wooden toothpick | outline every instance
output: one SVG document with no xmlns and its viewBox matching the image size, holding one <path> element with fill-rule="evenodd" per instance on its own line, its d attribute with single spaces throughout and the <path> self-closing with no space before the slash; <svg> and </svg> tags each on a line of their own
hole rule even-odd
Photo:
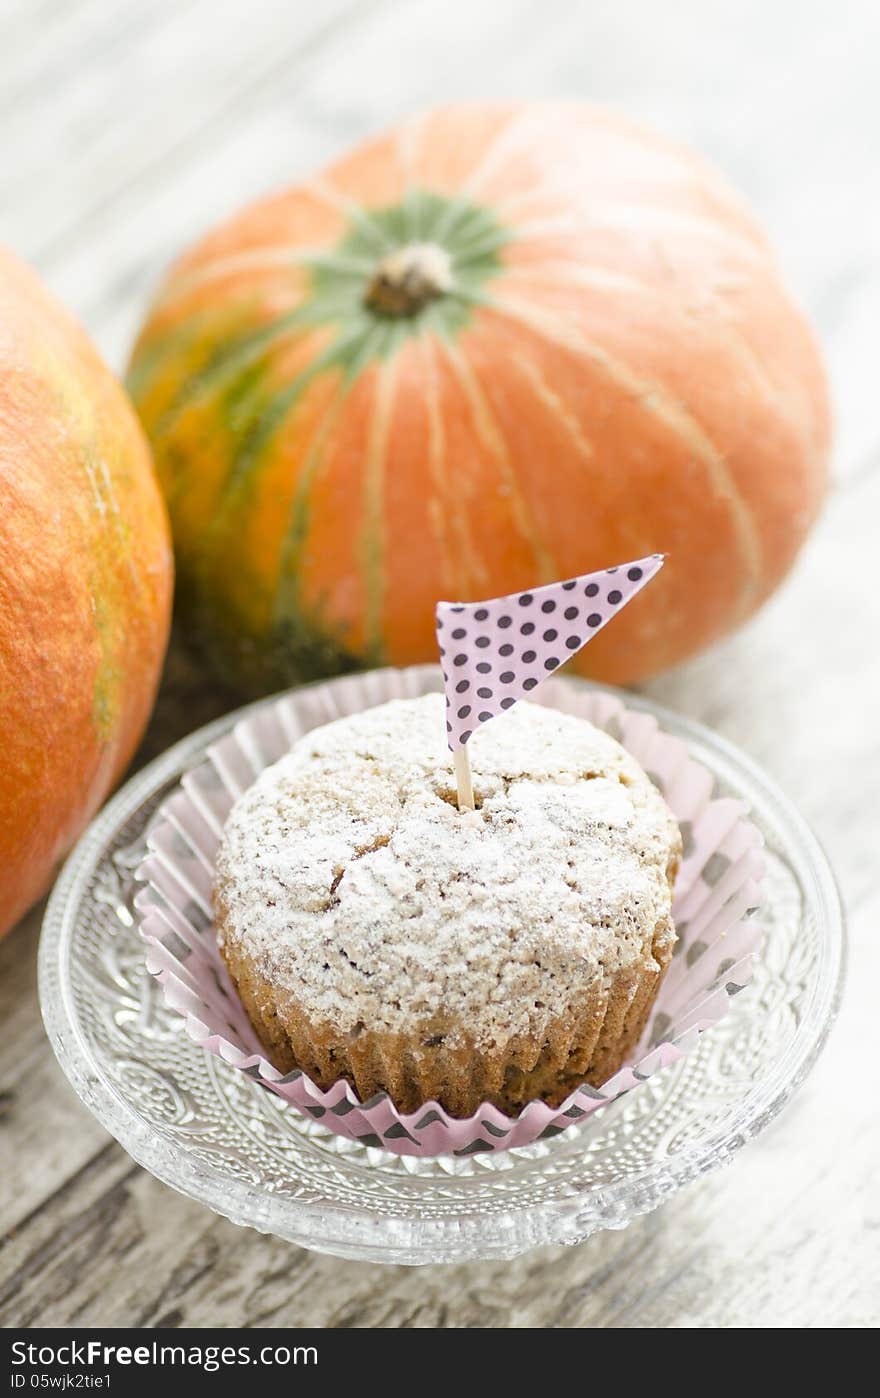
<svg viewBox="0 0 880 1398">
<path fill-rule="evenodd" d="M 457 787 L 458 805 L 460 810 L 475 810 L 475 804 L 473 790 L 471 766 L 466 745 L 462 745 L 454 750 L 454 765 Z"/>
</svg>

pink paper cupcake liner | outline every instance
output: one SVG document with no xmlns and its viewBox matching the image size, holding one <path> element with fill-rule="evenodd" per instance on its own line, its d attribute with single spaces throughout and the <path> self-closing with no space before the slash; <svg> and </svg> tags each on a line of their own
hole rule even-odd
<svg viewBox="0 0 880 1398">
<path fill-rule="evenodd" d="M 710 773 L 691 758 L 685 742 L 664 732 L 652 716 L 626 708 L 618 698 L 561 678 L 548 680 L 538 692 L 538 702 L 590 720 L 619 740 L 656 782 L 679 822 L 683 838 L 683 857 L 674 892 L 673 913 L 679 940 L 640 1045 L 632 1060 L 599 1089 L 582 1086 L 556 1108 L 535 1100 L 513 1120 L 488 1103 L 466 1120 L 453 1119 L 434 1101 L 409 1114 L 399 1113 L 385 1093 L 361 1103 L 344 1080 L 323 1091 L 300 1071 L 283 1075 L 267 1060 L 219 955 L 212 921 L 211 890 L 214 858 L 226 818 L 236 798 L 302 735 L 320 724 L 398 698 L 410 698 L 442 687 L 436 666 L 354 675 L 291 692 L 244 716 L 184 778 L 154 816 L 136 878 L 144 884 L 134 901 L 147 947 L 147 968 L 160 979 L 166 1002 L 183 1015 L 193 1041 L 338 1134 L 399 1154 L 427 1156 L 449 1153 L 464 1155 L 522 1146 L 557 1135 L 691 1051 L 702 1033 L 724 1018 L 732 997 L 747 984 L 758 945 L 762 839 L 741 801 L 714 795 Z"/>
</svg>

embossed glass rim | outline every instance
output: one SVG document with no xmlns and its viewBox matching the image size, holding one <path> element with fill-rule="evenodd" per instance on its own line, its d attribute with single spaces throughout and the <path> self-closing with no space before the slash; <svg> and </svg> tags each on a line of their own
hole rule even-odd
<svg viewBox="0 0 880 1398">
<path fill-rule="evenodd" d="M 179 741 L 127 782 L 92 823 L 68 859 L 46 909 L 39 953 L 40 997 L 47 1034 L 64 1071 L 82 1101 L 137 1162 L 167 1184 L 231 1219 L 314 1249 L 377 1261 L 420 1263 L 511 1256 L 542 1243 L 579 1241 L 598 1228 L 620 1226 L 653 1208 L 677 1188 L 724 1161 L 768 1125 L 809 1072 L 825 1042 L 841 998 L 845 956 L 843 909 L 832 871 L 810 827 L 760 768 L 736 747 L 707 728 L 640 695 L 591 684 L 654 716 L 665 730 L 683 739 L 710 769 L 720 785 L 749 803 L 760 826 L 774 835 L 775 845 L 796 873 L 804 898 L 803 919 L 812 918 L 819 946 L 799 1022 L 784 1052 L 719 1123 L 674 1155 L 650 1162 L 639 1171 L 593 1189 L 581 1186 L 520 1208 L 512 1191 L 507 1212 L 491 1214 L 491 1232 L 484 1219 L 465 1208 L 469 1178 L 452 1176 L 448 1183 L 462 1191 L 460 1217 L 419 1218 L 410 1195 L 402 1197 L 399 1217 L 355 1210 L 329 1199 L 318 1204 L 282 1196 L 225 1174 L 205 1161 L 195 1159 L 146 1124 L 104 1073 L 77 1019 L 69 971 L 73 939 L 84 893 L 106 846 L 147 802 L 176 779 L 245 714 L 272 700 L 260 700 L 226 715 Z M 412 667 L 428 688 L 436 687 L 437 667 Z M 560 1137 L 559 1150 L 577 1150 L 577 1130 Z M 557 1141 L 543 1154 L 551 1169 Z M 659 1076 L 674 1080 L 675 1068 Z"/>
</svg>

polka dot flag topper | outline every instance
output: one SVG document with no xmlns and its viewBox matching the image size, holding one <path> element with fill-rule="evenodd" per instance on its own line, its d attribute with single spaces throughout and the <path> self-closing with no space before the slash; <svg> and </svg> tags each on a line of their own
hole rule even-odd
<svg viewBox="0 0 880 1398">
<path fill-rule="evenodd" d="M 436 628 L 446 695 L 448 743 L 453 752 L 467 743 L 475 728 L 509 709 L 585 646 L 663 566 L 663 555 L 659 554 L 561 582 L 481 602 L 462 604 L 439 602 L 436 608 Z"/>
</svg>

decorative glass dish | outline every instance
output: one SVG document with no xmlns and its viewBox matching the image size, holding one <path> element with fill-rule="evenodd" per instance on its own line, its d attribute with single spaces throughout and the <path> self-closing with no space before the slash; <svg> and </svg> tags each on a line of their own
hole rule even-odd
<svg viewBox="0 0 880 1398">
<path fill-rule="evenodd" d="M 246 710 L 230 714 L 176 744 L 127 783 L 90 827 L 67 862 L 46 911 L 40 950 L 40 993 L 46 1028 L 59 1061 L 81 1099 L 134 1158 L 158 1178 L 230 1219 L 319 1251 L 380 1262 L 414 1264 L 511 1257 L 541 1244 L 579 1242 L 601 1228 L 618 1228 L 655 1207 L 679 1187 L 727 1160 L 770 1122 L 805 1077 L 825 1041 L 840 997 L 844 955 L 843 911 L 827 861 L 807 826 L 760 770 L 724 739 L 646 700 L 626 693 L 626 706 L 652 713 L 712 774 L 718 792 L 745 800 L 766 842 L 762 946 L 751 983 L 692 1053 L 562 1135 L 521 1148 L 460 1158 L 399 1156 L 335 1134 L 191 1041 L 147 967 L 134 912 L 134 870 L 143 857 L 145 831 L 162 800 L 214 742 L 230 730 Z M 439 688 L 439 670 L 430 665 L 412 672 L 420 691 Z"/>
</svg>

